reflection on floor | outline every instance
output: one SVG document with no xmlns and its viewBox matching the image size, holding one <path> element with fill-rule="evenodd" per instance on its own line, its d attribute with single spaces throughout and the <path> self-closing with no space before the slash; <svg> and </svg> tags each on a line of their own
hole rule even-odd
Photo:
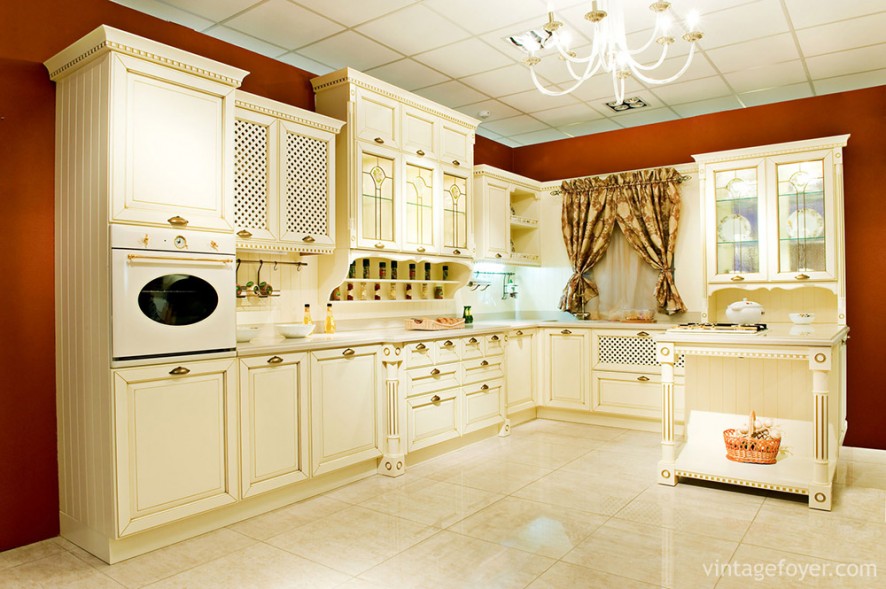
<svg viewBox="0 0 886 589">
<path fill-rule="evenodd" d="M 659 435 L 613 428 L 539 420 L 513 428 L 510 438 L 491 438 L 414 467 L 401 478 L 375 477 L 110 567 L 59 537 L 0 554 L 0 588 L 53 587 L 98 589 L 123 587 L 182 588 L 304 587 L 325 588 L 604 588 L 863 587 L 886 586 L 886 461 L 870 453 L 847 453 L 838 470 L 833 513 L 809 511 L 804 497 L 688 483 L 672 488 L 655 485 L 654 475 L 659 453 Z"/>
</svg>

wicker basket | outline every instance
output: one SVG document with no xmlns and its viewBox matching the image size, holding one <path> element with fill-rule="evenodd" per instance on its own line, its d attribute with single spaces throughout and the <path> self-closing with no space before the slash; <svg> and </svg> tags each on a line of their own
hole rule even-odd
<svg viewBox="0 0 886 589">
<path fill-rule="evenodd" d="M 737 462 L 761 464 L 776 464 L 781 438 L 767 438 L 755 437 L 754 424 L 757 416 L 752 412 L 749 419 L 748 433 L 743 433 L 734 429 L 727 429 L 723 433 L 728 459 Z"/>
<path fill-rule="evenodd" d="M 406 330 L 422 330 L 429 331 L 453 329 L 465 328 L 465 318 L 451 319 L 449 323 L 444 323 L 434 318 L 414 318 L 406 320 Z"/>
</svg>

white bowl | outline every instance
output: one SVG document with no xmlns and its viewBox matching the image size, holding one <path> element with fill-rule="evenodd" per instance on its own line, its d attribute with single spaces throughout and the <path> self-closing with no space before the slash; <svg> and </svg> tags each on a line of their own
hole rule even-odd
<svg viewBox="0 0 886 589">
<path fill-rule="evenodd" d="M 250 341 L 252 339 L 258 334 L 260 327 L 255 325 L 238 325 L 236 329 L 236 341 L 241 343 Z"/>
<path fill-rule="evenodd" d="M 810 324 L 814 321 L 815 317 L 815 313 L 790 313 L 789 316 L 790 320 L 795 324 L 800 325 L 805 325 Z"/>
<path fill-rule="evenodd" d="M 314 329 L 314 324 L 292 323 L 289 324 L 278 324 L 275 326 L 278 333 L 287 338 L 298 338 L 305 337 L 310 334 L 311 334 Z"/>
</svg>

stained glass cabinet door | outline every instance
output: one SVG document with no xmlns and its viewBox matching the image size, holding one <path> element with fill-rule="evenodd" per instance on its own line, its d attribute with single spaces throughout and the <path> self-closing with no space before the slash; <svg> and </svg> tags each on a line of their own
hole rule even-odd
<svg viewBox="0 0 886 589">
<path fill-rule="evenodd" d="M 444 170 L 443 177 L 443 213 L 442 217 L 443 227 L 442 233 L 443 239 L 442 251 L 444 254 L 468 257 L 472 255 L 469 239 L 469 229 L 473 220 L 471 218 L 472 204 L 468 190 L 469 183 L 467 177 L 454 172 Z"/>
<path fill-rule="evenodd" d="M 372 248 L 381 251 L 397 250 L 397 234 L 396 215 L 398 203 L 394 200 L 399 191 L 397 185 L 400 181 L 400 168 L 396 152 L 375 147 L 371 150 L 361 148 L 357 154 L 360 167 L 359 174 L 359 191 L 356 196 L 358 243 L 359 247 Z"/>
<path fill-rule="evenodd" d="M 437 190 L 437 170 L 432 166 L 406 161 L 405 166 L 405 179 L 403 227 L 403 250 L 420 253 L 436 253 L 438 249 L 436 241 L 437 231 L 435 227 L 435 214 Z"/>
</svg>

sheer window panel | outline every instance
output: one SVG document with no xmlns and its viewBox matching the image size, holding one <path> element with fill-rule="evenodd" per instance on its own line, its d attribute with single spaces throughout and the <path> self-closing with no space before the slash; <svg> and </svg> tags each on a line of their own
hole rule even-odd
<svg viewBox="0 0 886 589">
<path fill-rule="evenodd" d="M 638 310 L 656 310 L 654 291 L 660 273 L 641 259 L 624 236 L 617 224 L 613 231 L 610 244 L 604 256 L 593 269 L 593 277 L 598 287 L 599 296 L 587 303 L 587 310 L 594 319 L 619 320 L 625 318 L 625 311 Z"/>
</svg>

